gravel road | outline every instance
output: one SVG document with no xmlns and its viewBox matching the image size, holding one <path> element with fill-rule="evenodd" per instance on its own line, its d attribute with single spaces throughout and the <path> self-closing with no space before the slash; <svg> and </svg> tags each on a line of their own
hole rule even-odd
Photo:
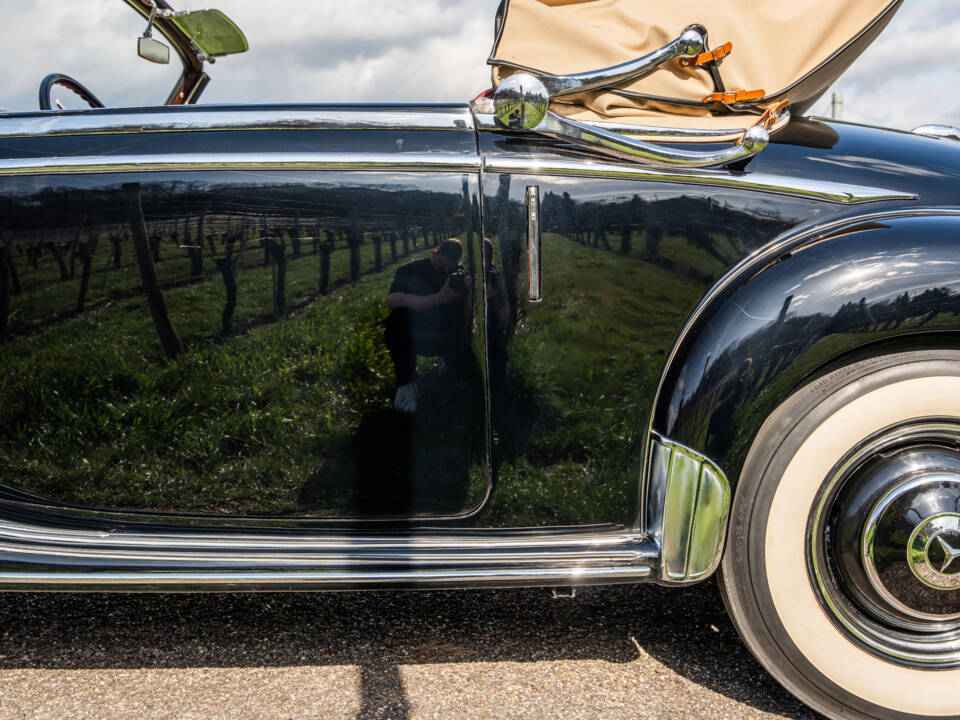
<svg viewBox="0 0 960 720">
<path fill-rule="evenodd" d="M 205 595 L 5 594 L 0 605 L 0 718 L 49 718 L 77 720 L 112 718 L 230 719 L 481 718 L 818 718 L 782 689 L 752 660 L 727 618 L 714 582 L 687 589 L 632 586 L 581 589 L 575 599 L 554 600 L 547 590 Z"/>
</svg>

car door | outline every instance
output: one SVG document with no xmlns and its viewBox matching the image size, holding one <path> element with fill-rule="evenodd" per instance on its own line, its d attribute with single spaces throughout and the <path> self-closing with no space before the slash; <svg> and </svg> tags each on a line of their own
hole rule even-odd
<svg viewBox="0 0 960 720">
<path fill-rule="evenodd" d="M 3 205 L 1 314 L 3 397 L 0 401 L 0 477 L 7 500 L 172 518 L 205 517 L 204 522 L 275 522 L 465 516 L 476 510 L 489 493 L 484 392 L 481 378 L 483 314 L 464 300 L 459 317 L 464 374 L 442 352 L 421 349 L 415 356 L 419 408 L 403 414 L 393 407 L 398 381 L 384 329 L 392 312 L 386 303 L 398 268 L 409 262 L 428 263 L 442 242 L 453 237 L 463 249 L 462 264 L 467 276 L 478 271 L 480 254 L 478 161 L 471 117 L 465 107 L 344 108 L 226 107 L 24 114 L 1 117 L 0 201 Z"/>
<path fill-rule="evenodd" d="M 710 287 L 739 260 L 785 230 L 829 209 L 808 189 L 785 191 L 790 182 L 776 175 L 747 174 L 731 170 L 677 171 L 617 160 L 588 148 L 500 128 L 491 115 L 478 115 L 483 170 L 484 230 L 490 260 L 486 275 L 495 498 L 488 521 L 505 525 L 614 523 L 638 525 L 644 451 L 651 429 L 651 407 L 676 337 Z M 711 396 L 699 411 L 706 417 L 711 403 L 724 401 Z M 704 428 L 704 434 L 724 432 L 721 427 Z"/>
</svg>

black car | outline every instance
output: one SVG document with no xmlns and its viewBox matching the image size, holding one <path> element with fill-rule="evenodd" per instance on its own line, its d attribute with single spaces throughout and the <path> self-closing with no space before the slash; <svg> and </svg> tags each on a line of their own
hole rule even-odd
<svg viewBox="0 0 960 720">
<path fill-rule="evenodd" d="M 938 126 L 911 133 L 806 118 L 801 115 L 887 23 L 900 2 L 850 2 L 844 43 L 820 49 L 801 76 L 774 92 L 731 86 L 724 76 L 741 46 L 708 45 L 706 27 L 680 20 L 678 37 L 638 58 L 597 72 L 549 73 L 506 48 L 523 13 L 563 13 L 579 3 L 512 0 L 500 9 L 494 54 L 496 89 L 462 105 L 194 105 L 207 82 L 205 62 L 247 48 L 241 32 L 219 12 L 176 13 L 162 0 L 125 0 L 148 24 L 139 52 L 157 63 L 168 51 L 182 67 L 163 107 L 103 108 L 92 79 L 53 74 L 41 83 L 41 110 L 0 114 L 0 588 L 15 590 L 297 590 L 699 582 L 716 572 L 733 622 L 762 664 L 795 695 L 829 717 L 960 717 L 960 663 L 960 130 Z M 688 70 L 713 89 L 700 100 L 670 98 L 629 87 L 666 67 L 675 79 Z M 633 103 L 647 122 L 621 120 L 618 108 Z M 91 108 L 59 110 L 71 90 Z"/>
</svg>

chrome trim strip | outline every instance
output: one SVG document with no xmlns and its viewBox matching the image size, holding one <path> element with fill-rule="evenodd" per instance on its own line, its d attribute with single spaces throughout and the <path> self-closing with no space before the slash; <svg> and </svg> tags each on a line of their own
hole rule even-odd
<svg viewBox="0 0 960 720">
<path fill-rule="evenodd" d="M 853 204 L 891 200 L 917 200 L 916 194 L 893 190 L 826 181 L 820 181 L 763 173 L 734 173 L 720 170 L 698 169 L 664 169 L 599 162 L 571 160 L 493 157 L 483 158 L 484 171 L 516 174 L 611 178 L 725 187 L 809 198 L 841 204 Z"/>
<path fill-rule="evenodd" d="M 319 571 L 311 572 L 150 572 L 56 573 L 0 572 L 0 588 L 6 585 L 18 587 L 53 586 L 61 588 L 103 588 L 128 590 L 132 587 L 172 586 L 199 589 L 206 587 L 218 590 L 228 589 L 232 586 L 253 587 L 291 587 L 300 586 L 337 588 L 361 586 L 414 585 L 458 586 L 537 585 L 580 585 L 593 583 L 636 582 L 649 578 L 653 571 L 649 566 L 639 565 L 634 567 L 471 570 L 425 570 L 361 572 Z"/>
<path fill-rule="evenodd" d="M 359 536 L 345 534 L 320 536 L 290 535 L 266 535 L 235 533 L 110 532 L 56 528 L 2 520 L 0 524 L 0 539 L 7 541 L 21 541 L 37 544 L 59 544 L 72 547 L 80 545 L 101 545 L 119 548 L 140 547 L 159 547 L 181 550 L 211 548 L 222 550 L 327 551 L 420 551 L 439 549 L 481 550 L 586 547 L 597 549 L 633 544 L 641 540 L 637 533 L 604 531 L 592 533 L 545 532 L 534 534 L 489 533 L 420 535 L 415 537 L 401 535 Z"/>
<path fill-rule="evenodd" d="M 498 532 L 423 536 L 265 536 L 234 534 L 122 533 L 51 528 L 4 520 L 0 522 L 0 558 L 7 571 L 0 574 L 0 589 L 39 585 L 63 587 L 118 589 L 151 585 L 228 589 L 232 586 L 285 586 L 348 587 L 359 585 L 413 585 L 580 584 L 592 582 L 636 582 L 656 575 L 657 545 L 632 532 L 569 533 L 561 530 L 527 534 Z"/>
<path fill-rule="evenodd" d="M 161 132 L 263 130 L 402 130 L 453 131 L 474 129 L 473 117 L 468 107 L 435 109 L 402 107 L 376 109 L 354 108 L 279 108 L 221 109 L 193 106 L 174 110 L 136 113 L 106 112 L 50 113 L 0 117 L 0 138 Z"/>
<path fill-rule="evenodd" d="M 409 171 L 460 171 L 480 169 L 480 158 L 473 155 L 436 154 L 424 153 L 417 154 L 299 153 L 243 153 L 219 155 L 218 154 L 194 154 L 98 156 L 84 156 L 57 158 L 0 159 L 0 176 L 77 174 L 178 171 L 243 170 L 386 170 Z"/>
</svg>

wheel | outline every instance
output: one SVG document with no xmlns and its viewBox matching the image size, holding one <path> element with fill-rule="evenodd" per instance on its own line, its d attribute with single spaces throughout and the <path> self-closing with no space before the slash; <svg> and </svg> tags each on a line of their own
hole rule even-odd
<svg viewBox="0 0 960 720">
<path fill-rule="evenodd" d="M 39 95 L 39 104 L 40 110 L 49 110 L 53 109 L 51 98 L 54 88 L 59 86 L 69 89 L 77 95 L 92 108 L 100 108 L 104 107 L 103 103 L 89 90 L 77 81 L 66 75 L 58 73 L 51 73 L 44 77 L 40 84 Z"/>
<path fill-rule="evenodd" d="M 764 423 L 750 450 L 734 497 L 728 542 L 720 574 L 721 591 L 732 619 L 752 653 L 783 686 L 816 710 L 832 718 L 960 718 L 960 351 L 925 350 L 869 358 L 830 372 L 790 396 Z"/>
</svg>

